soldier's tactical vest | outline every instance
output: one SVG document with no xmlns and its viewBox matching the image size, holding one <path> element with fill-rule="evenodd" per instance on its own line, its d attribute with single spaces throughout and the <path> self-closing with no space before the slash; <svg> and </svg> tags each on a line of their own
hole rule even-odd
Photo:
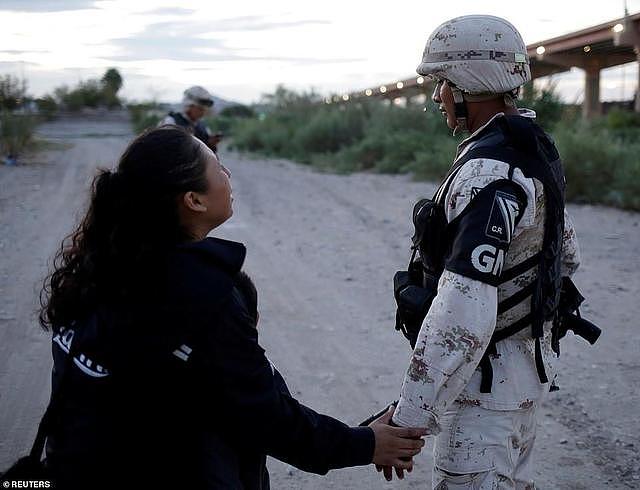
<svg viewBox="0 0 640 490">
<path fill-rule="evenodd" d="M 169 114 L 174 120 L 177 125 L 185 128 L 194 134 L 193 135 L 202 141 L 208 145 L 209 135 L 204 124 L 200 121 L 196 122 L 195 124 L 183 115 L 183 114 L 176 112 L 170 112 Z"/>
<path fill-rule="evenodd" d="M 536 179 L 542 183 L 545 202 L 544 234 L 541 251 L 503 272 L 500 277 L 500 285 L 532 269 L 537 268 L 536 278 L 533 283 L 500 302 L 498 312 L 504 311 L 530 297 L 530 311 L 526 316 L 502 329 L 495 331 L 480 364 L 482 375 L 481 392 L 490 392 L 493 376 L 490 355 L 496 353 L 495 344 L 529 327 L 535 343 L 535 361 L 539 378 L 542 383 L 548 382 L 541 349 L 541 339 L 544 335 L 543 326 L 546 321 L 556 321 L 561 287 L 561 254 L 564 229 L 565 179 L 561 161 L 554 143 L 532 119 L 520 116 L 496 117 L 475 141 L 470 142 L 471 148 L 455 162 L 432 199 L 419 201 L 414 208 L 413 218 L 416 231 L 413 237 L 413 251 L 408 270 L 396 273 L 394 288 L 398 309 L 395 328 L 401 330 L 414 346 L 423 320 L 437 292 L 437 284 L 459 220 L 448 223 L 445 214 L 447 193 L 458 172 L 470 160 L 482 158 L 498 160 L 509 165 L 509 179 L 518 168 L 525 177 Z M 552 348 L 559 354 L 559 337 L 557 331 L 552 330 Z"/>
</svg>

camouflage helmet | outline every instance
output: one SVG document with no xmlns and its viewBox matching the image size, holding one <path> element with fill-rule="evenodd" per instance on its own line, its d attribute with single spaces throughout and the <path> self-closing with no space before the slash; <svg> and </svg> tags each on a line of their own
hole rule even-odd
<svg viewBox="0 0 640 490">
<path fill-rule="evenodd" d="M 200 86 L 193 86 L 184 91 L 183 98 L 183 106 L 186 107 L 194 105 L 199 106 L 205 108 L 209 108 L 213 105 L 214 101 L 212 96 L 207 90 Z"/>
<path fill-rule="evenodd" d="M 440 25 L 428 38 L 421 62 L 417 69 L 418 74 L 439 79 L 445 79 L 451 82 L 465 94 L 476 95 L 502 94 L 510 93 L 531 79 L 529 60 L 526 47 L 520 34 L 512 24 L 501 18 L 488 15 L 469 15 L 452 19 Z"/>
</svg>

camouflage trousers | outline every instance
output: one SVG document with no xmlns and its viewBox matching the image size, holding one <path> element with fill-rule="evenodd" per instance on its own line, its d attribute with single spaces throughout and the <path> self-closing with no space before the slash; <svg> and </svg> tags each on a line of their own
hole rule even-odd
<svg viewBox="0 0 640 490">
<path fill-rule="evenodd" d="M 434 453 L 433 490 L 488 490 L 500 489 L 533 490 L 535 486 L 532 478 L 531 461 L 536 432 L 535 406 L 516 410 L 492 410 L 473 405 L 457 403 L 439 418 L 441 432 L 435 437 Z"/>
</svg>

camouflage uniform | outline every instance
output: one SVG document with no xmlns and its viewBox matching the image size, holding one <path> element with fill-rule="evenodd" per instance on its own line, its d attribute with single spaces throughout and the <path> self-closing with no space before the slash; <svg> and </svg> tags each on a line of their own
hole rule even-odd
<svg viewBox="0 0 640 490">
<path fill-rule="evenodd" d="M 435 458 L 433 488 L 534 488 L 528 465 L 536 431 L 535 412 L 550 386 L 539 381 L 534 360 L 534 341 L 527 329 L 496 344 L 497 355 L 492 356 L 493 380 L 491 393 L 480 393 L 481 372 L 477 368 L 493 332 L 509 325 L 530 312 L 530 298 L 497 315 L 498 303 L 531 283 L 537 274 L 534 268 L 497 287 L 445 269 L 439 281 L 437 295 L 423 323 L 402 389 L 400 401 L 393 418 L 398 425 L 428 427 L 436 437 L 434 448 Z M 525 178 L 517 168 L 511 179 L 522 188 L 527 197 L 525 208 L 519 210 L 521 218 L 514 226 L 509 248 L 505 256 L 504 269 L 520 263 L 541 250 L 544 225 L 544 198 L 542 184 L 535 179 Z M 445 199 L 447 221 L 451 221 L 460 215 L 481 189 L 496 180 L 508 178 L 509 164 L 489 159 L 472 159 L 466 163 L 455 177 Z M 565 213 L 565 234 L 563 238 L 563 276 L 572 274 L 579 265 L 579 251 L 572 222 Z M 553 353 L 551 349 L 551 324 L 546 324 L 542 346 L 545 368 L 550 380 L 554 379 Z M 485 125 L 459 146 L 457 158 L 461 158 L 474 144 L 468 141 L 483 131 Z M 536 117 L 532 111 L 521 110 L 521 116 Z"/>
</svg>

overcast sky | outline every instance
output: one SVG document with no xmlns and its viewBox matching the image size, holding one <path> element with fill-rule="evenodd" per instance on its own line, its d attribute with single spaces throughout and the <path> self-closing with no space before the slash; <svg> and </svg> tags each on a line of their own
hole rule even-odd
<svg viewBox="0 0 640 490">
<path fill-rule="evenodd" d="M 314 88 L 322 93 L 350 91 L 413 76 L 427 37 L 442 22 L 459 14 L 485 13 L 501 16 L 515 24 L 528 44 L 616 18 L 623 15 L 623 1 L 552 0 L 520 1 L 509 0 L 405 1 L 368 1 L 232 0 L 227 1 L 195 0 L 168 1 L 160 0 L 0 0 L 0 73 L 25 74 L 32 94 L 41 95 L 60 85 L 99 76 L 109 67 L 118 67 L 126 82 L 121 94 L 130 99 L 177 101 L 186 86 L 200 84 L 223 98 L 245 102 L 256 101 L 262 93 L 271 92 L 279 82 L 296 89 Z M 631 97 L 637 86 L 637 67 L 635 63 L 603 72 L 601 85 L 604 100 Z M 582 99 L 583 85 L 581 71 L 575 70 L 558 78 L 558 86 L 565 98 L 572 101 Z M 640 0 L 627 0 L 630 13 L 640 12 Z"/>
</svg>

